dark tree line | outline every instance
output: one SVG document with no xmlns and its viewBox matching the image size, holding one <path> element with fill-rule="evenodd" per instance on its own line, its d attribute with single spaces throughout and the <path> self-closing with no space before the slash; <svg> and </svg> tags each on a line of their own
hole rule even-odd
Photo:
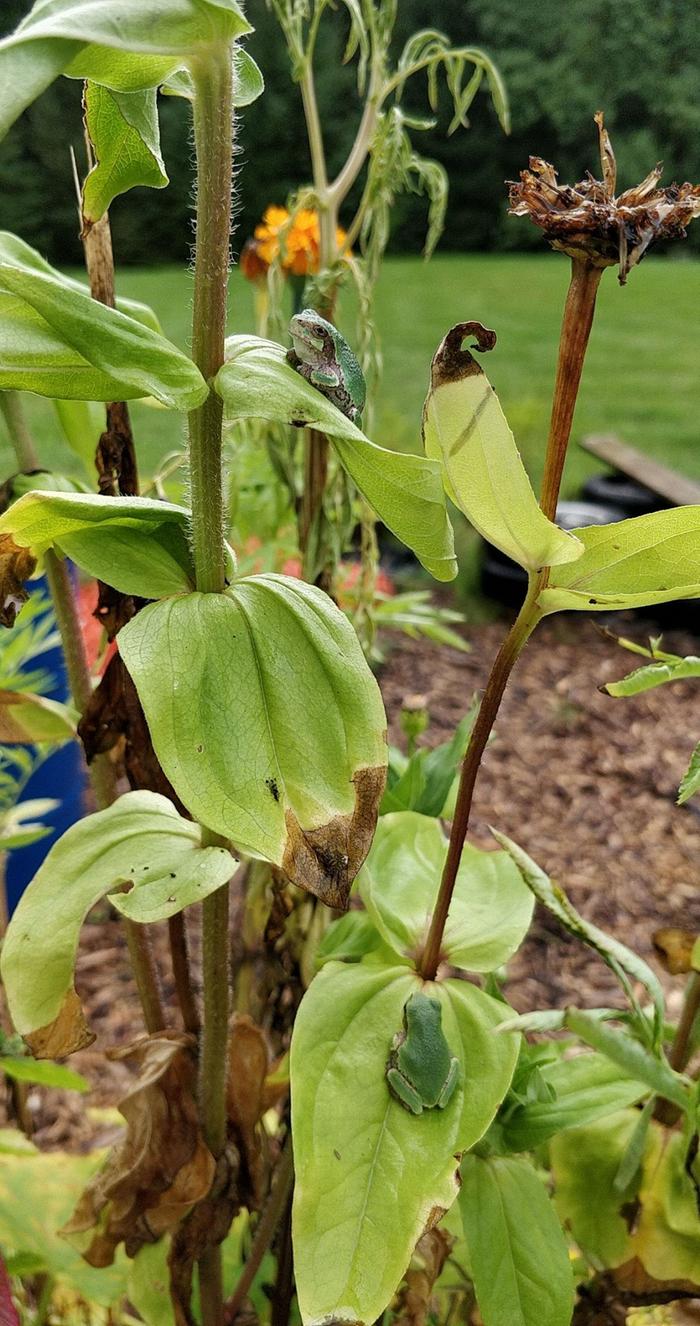
<svg viewBox="0 0 700 1326">
<path fill-rule="evenodd" d="M 470 129 L 447 137 L 448 99 L 444 96 L 436 128 L 415 133 L 417 150 L 442 162 L 451 176 L 450 205 L 443 249 L 517 249 L 542 243 L 533 229 L 506 216 L 504 180 L 515 177 L 531 152 L 553 160 L 563 178 L 578 179 L 586 168 L 597 169 L 593 111 L 604 108 L 617 153 L 622 187 L 643 177 L 658 159 L 666 163 L 666 178 L 700 180 L 700 6 L 683 0 L 448 0 L 399 0 L 397 48 L 415 28 L 440 26 L 455 42 L 482 46 L 496 59 L 506 82 L 512 106 L 513 132 L 505 139 L 485 91 L 474 101 Z M 81 149 L 80 85 L 62 78 L 30 109 L 0 148 L 0 227 L 15 230 L 55 261 L 80 260 L 68 145 Z M 267 94 L 243 114 L 238 140 L 239 161 L 246 163 L 239 200 L 239 236 L 246 238 L 267 201 L 283 202 L 289 191 L 309 177 L 309 164 L 297 87 L 291 83 L 284 43 L 264 0 L 248 0 L 245 10 L 257 29 L 249 44 L 266 77 Z M 187 257 L 192 176 L 187 104 L 173 98 L 161 98 L 161 132 L 171 184 L 166 192 L 141 191 L 113 204 L 113 228 L 120 261 L 181 261 Z M 345 31 L 341 13 L 331 14 L 323 26 L 319 46 L 318 83 L 331 167 L 341 161 L 355 131 L 357 109 L 354 68 L 341 66 Z M 392 244 L 394 251 L 414 251 L 422 245 L 424 201 L 411 195 L 397 205 Z M 2 0 L 0 32 L 9 31 L 30 6 L 27 0 Z M 419 80 L 407 96 L 407 106 L 423 115 L 426 111 L 425 83 Z M 690 242 L 700 249 L 700 232 Z"/>
</svg>

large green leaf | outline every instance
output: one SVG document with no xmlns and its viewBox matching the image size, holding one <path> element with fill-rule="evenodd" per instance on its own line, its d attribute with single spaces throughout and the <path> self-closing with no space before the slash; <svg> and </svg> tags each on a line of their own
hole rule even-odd
<svg viewBox="0 0 700 1326">
<path fill-rule="evenodd" d="M 495 838 L 511 857 L 524 882 L 541 904 L 554 914 L 564 927 L 596 952 L 614 973 L 634 1008 L 640 1010 L 633 986 L 633 982 L 640 982 L 653 1002 L 656 1039 L 658 1044 L 664 1021 L 664 993 L 658 977 L 642 958 L 619 941 L 588 921 L 578 913 L 562 888 L 548 877 L 544 871 L 518 845 L 501 833 L 493 830 Z"/>
<path fill-rule="evenodd" d="M 424 406 L 423 435 L 426 454 L 443 462 L 447 493 L 481 535 L 524 568 L 533 571 L 547 565 L 570 562 L 581 556 L 582 548 L 577 539 L 557 528 L 541 511 L 498 398 L 480 366 L 468 350 L 460 348 L 467 335 L 476 334 L 483 350 L 492 348 L 496 337 L 476 323 L 459 323 L 448 332 L 433 358 L 430 389 Z"/>
<path fill-rule="evenodd" d="M 187 535 L 188 512 L 184 508 L 151 499 L 122 497 L 111 498 L 90 494 L 70 494 L 37 491 L 25 494 L 0 517 L 0 535 L 9 534 L 18 547 L 28 549 L 38 558 L 49 548 L 70 557 L 88 573 L 108 583 L 123 593 L 152 598 L 190 590 L 193 584 L 193 573 Z"/>
<path fill-rule="evenodd" d="M 90 296 L 90 291 L 87 285 L 58 271 L 49 264 L 37 251 L 16 235 L 8 231 L 0 231 L 0 262 L 49 277 L 62 284 L 68 289 L 80 294 Z M 140 301 L 116 296 L 116 306 L 118 310 L 158 334 L 162 334 L 162 329 L 156 313 L 147 305 Z M 104 428 L 104 413 L 102 416 Z"/>
<path fill-rule="evenodd" d="M 213 384 L 225 403 L 227 419 L 261 418 L 321 430 L 331 439 L 341 462 L 377 514 L 402 542 L 412 549 L 423 565 L 439 580 L 453 580 L 457 570 L 452 533 L 447 514 L 438 465 L 422 457 L 393 452 L 375 445 L 333 404 L 287 363 L 283 346 L 255 336 L 234 336 L 227 340 L 226 361 Z"/>
<path fill-rule="evenodd" d="M 167 185 L 168 179 L 161 153 L 156 94 L 154 89 L 128 93 L 115 92 L 97 83 L 87 83 L 84 101 L 86 127 L 97 160 L 84 182 L 82 208 L 84 222 L 93 223 L 100 219 L 115 197 L 138 185 L 162 188 Z"/>
<path fill-rule="evenodd" d="M 587 527 L 574 531 L 584 547 L 583 556 L 573 565 L 555 567 L 551 574 L 548 587 L 540 595 L 539 602 L 545 614 L 563 610 L 621 610 L 700 596 L 700 506 L 686 506 L 664 510 L 603 526 Z"/>
<path fill-rule="evenodd" d="M 238 579 L 226 594 L 193 594 L 147 606 L 119 634 L 119 650 L 137 687 L 161 766 L 190 813 L 245 851 L 280 865 L 290 878 L 336 907 L 345 908 L 350 885 L 369 848 L 384 785 L 387 754 L 385 739 L 386 720 L 380 694 L 350 623 L 323 592 L 295 580 L 274 574 Z"/>
<path fill-rule="evenodd" d="M 235 0 L 111 0 L 39 0 L 14 33 L 0 42 L 0 137 L 23 111 L 61 72 L 103 83 L 127 92 L 160 84 L 186 60 L 206 52 L 206 47 L 215 42 L 230 41 L 251 30 Z"/>
<path fill-rule="evenodd" d="M 551 1094 L 513 1107 L 501 1120 L 504 1141 L 510 1151 L 531 1151 L 558 1133 L 605 1117 L 635 1103 L 649 1092 L 647 1085 L 626 1073 L 601 1054 L 588 1053 L 543 1064 L 539 1070 L 542 1079 Z"/>
<path fill-rule="evenodd" d="M 447 853 L 447 841 L 438 820 L 410 811 L 387 814 L 380 819 L 374 841 L 359 880 L 360 893 L 370 914 L 385 941 L 402 957 L 413 957 L 424 945 Z M 457 881 L 445 930 L 443 948 L 451 963 L 472 971 L 491 971 L 506 962 L 518 948 L 529 928 L 534 902 L 507 852 L 485 852 L 467 843 L 463 850 Z"/>
<path fill-rule="evenodd" d="M 529 1161 L 520 1158 L 468 1156 L 463 1160 L 460 1205 L 471 1273 L 484 1326 L 568 1326 L 573 1308 L 574 1284 L 567 1244 L 546 1188 Z"/>
<path fill-rule="evenodd" d="M 169 800 L 159 794 L 143 791 L 126 793 L 107 809 L 86 817 L 71 827 L 52 848 L 23 895 L 12 918 L 3 943 L 0 968 L 14 1025 L 27 1041 L 38 1059 L 64 1056 L 92 1040 L 73 983 L 73 969 L 81 924 L 92 906 L 111 889 L 120 888 L 109 899 L 119 910 L 139 921 L 162 920 L 227 883 L 235 866 L 234 858 L 223 847 L 201 847 L 201 827 L 180 816 Z"/>
<path fill-rule="evenodd" d="M 152 396 L 171 409 L 188 410 L 198 407 L 207 395 L 207 386 L 194 363 L 171 342 L 129 316 L 100 304 L 62 279 L 11 259 L 0 251 L 0 389 L 19 389 L 62 399 L 99 400 L 129 399 Z"/>
<path fill-rule="evenodd" d="M 383 1312 L 406 1268 L 418 1238 L 440 1210 L 449 1208 L 457 1194 L 456 1156 L 482 1136 L 508 1086 L 517 1054 L 517 1037 L 507 1047 L 491 1032 L 503 1008 L 473 986 L 457 981 L 426 987 L 442 1001 L 444 1036 L 461 1066 L 461 1084 L 444 1110 L 425 1110 L 419 1117 L 409 1114 L 389 1092 L 384 1071 L 394 1034 L 401 1029 L 405 1002 L 422 982 L 404 968 L 381 967 L 370 960 L 358 966 L 329 962 L 313 981 L 302 1002 L 294 1028 L 291 1053 L 292 1119 L 296 1174 L 293 1222 L 296 1278 L 304 1326 L 335 1320 L 369 1325 Z"/>
</svg>

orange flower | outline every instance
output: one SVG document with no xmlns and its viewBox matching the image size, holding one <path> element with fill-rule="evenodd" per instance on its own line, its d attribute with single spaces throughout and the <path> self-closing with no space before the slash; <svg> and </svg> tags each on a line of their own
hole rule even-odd
<svg viewBox="0 0 700 1326">
<path fill-rule="evenodd" d="M 247 241 L 241 255 L 241 267 L 245 276 L 251 281 L 262 280 L 271 264 L 280 257 L 283 272 L 296 276 L 306 276 L 318 272 L 320 251 L 320 233 L 318 213 L 310 209 L 300 209 L 290 222 L 290 212 L 285 208 L 271 203 L 266 209 L 261 222 L 256 226 L 253 237 Z M 345 243 L 346 232 L 339 227 L 335 230 L 339 249 Z"/>
</svg>

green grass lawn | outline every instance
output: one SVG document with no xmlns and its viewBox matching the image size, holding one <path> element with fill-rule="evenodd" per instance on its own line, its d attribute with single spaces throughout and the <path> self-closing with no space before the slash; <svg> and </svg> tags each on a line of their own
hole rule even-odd
<svg viewBox="0 0 700 1326">
<path fill-rule="evenodd" d="M 431 356 L 445 331 L 457 320 L 476 319 L 497 330 L 498 346 L 483 362 L 497 389 L 533 479 L 537 480 L 547 425 L 561 311 L 568 278 L 568 260 L 551 252 L 535 256 L 438 256 L 428 264 L 413 258 L 387 260 L 378 292 L 376 316 L 385 361 L 374 438 L 385 446 L 414 450 L 419 444 L 420 418 Z M 689 260 L 668 261 L 652 258 L 632 272 L 628 285 L 621 290 L 612 271 L 604 275 L 574 428 L 575 439 L 590 432 L 611 431 L 690 476 L 700 478 L 700 263 Z M 166 267 L 146 270 L 122 269 L 117 280 L 120 292 L 149 302 L 158 312 L 167 336 L 187 347 L 192 279 L 187 271 Z M 142 472 L 148 476 L 162 455 L 181 444 L 184 421 L 178 416 L 136 403 L 132 409 Z M 29 416 L 46 466 L 74 470 L 71 454 L 57 437 L 51 407 L 37 398 L 28 398 Z M 254 329 L 252 292 L 237 270 L 231 282 L 231 330 Z M 565 492 L 572 496 L 586 475 L 599 467 L 574 446 L 567 465 Z M 0 478 L 14 469 L 10 448 L 1 438 Z"/>
</svg>

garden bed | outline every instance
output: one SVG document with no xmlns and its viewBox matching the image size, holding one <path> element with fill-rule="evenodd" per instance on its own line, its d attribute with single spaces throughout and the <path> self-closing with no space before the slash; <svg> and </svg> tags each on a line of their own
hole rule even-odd
<svg viewBox="0 0 700 1326">
<path fill-rule="evenodd" d="M 596 688 L 632 669 L 633 659 L 597 633 L 592 623 L 563 619 L 541 627 L 519 664 L 500 713 L 495 738 L 487 751 L 475 798 L 472 835 L 479 846 L 490 846 L 489 823 L 512 835 L 567 891 L 584 914 L 653 961 L 652 932 L 669 924 L 700 930 L 700 893 L 696 885 L 700 851 L 700 813 L 696 802 L 675 806 L 678 783 L 700 729 L 699 687 L 691 681 L 652 691 L 631 700 L 611 700 Z M 115 1121 L 101 1111 L 115 1103 L 130 1078 L 122 1063 L 105 1064 L 104 1048 L 127 1043 L 142 1032 L 142 1025 L 120 923 L 101 911 L 84 927 L 76 979 L 98 1041 L 70 1061 L 92 1084 L 89 1104 L 99 1111 L 86 1113 L 78 1095 L 35 1089 L 29 1097 L 40 1147 L 84 1149 L 110 1140 Z M 432 644 L 397 640 L 380 680 L 392 724 L 391 739 L 399 740 L 396 717 L 405 694 L 425 693 L 431 714 L 430 743 L 446 739 L 484 679 L 504 630 L 501 622 L 470 628 L 471 654 L 463 655 Z M 619 1004 L 619 989 L 604 964 L 559 927 L 552 915 L 538 910 L 528 938 L 510 966 L 506 993 L 518 1011 L 552 1006 Z M 697 642 L 676 631 L 665 636 L 664 647 L 682 654 L 696 651 Z M 154 927 L 156 950 L 170 999 L 165 927 Z M 682 980 L 666 977 L 671 1015 L 677 1012 Z M 644 625 L 637 620 L 616 623 L 617 628 L 644 641 Z"/>
</svg>

